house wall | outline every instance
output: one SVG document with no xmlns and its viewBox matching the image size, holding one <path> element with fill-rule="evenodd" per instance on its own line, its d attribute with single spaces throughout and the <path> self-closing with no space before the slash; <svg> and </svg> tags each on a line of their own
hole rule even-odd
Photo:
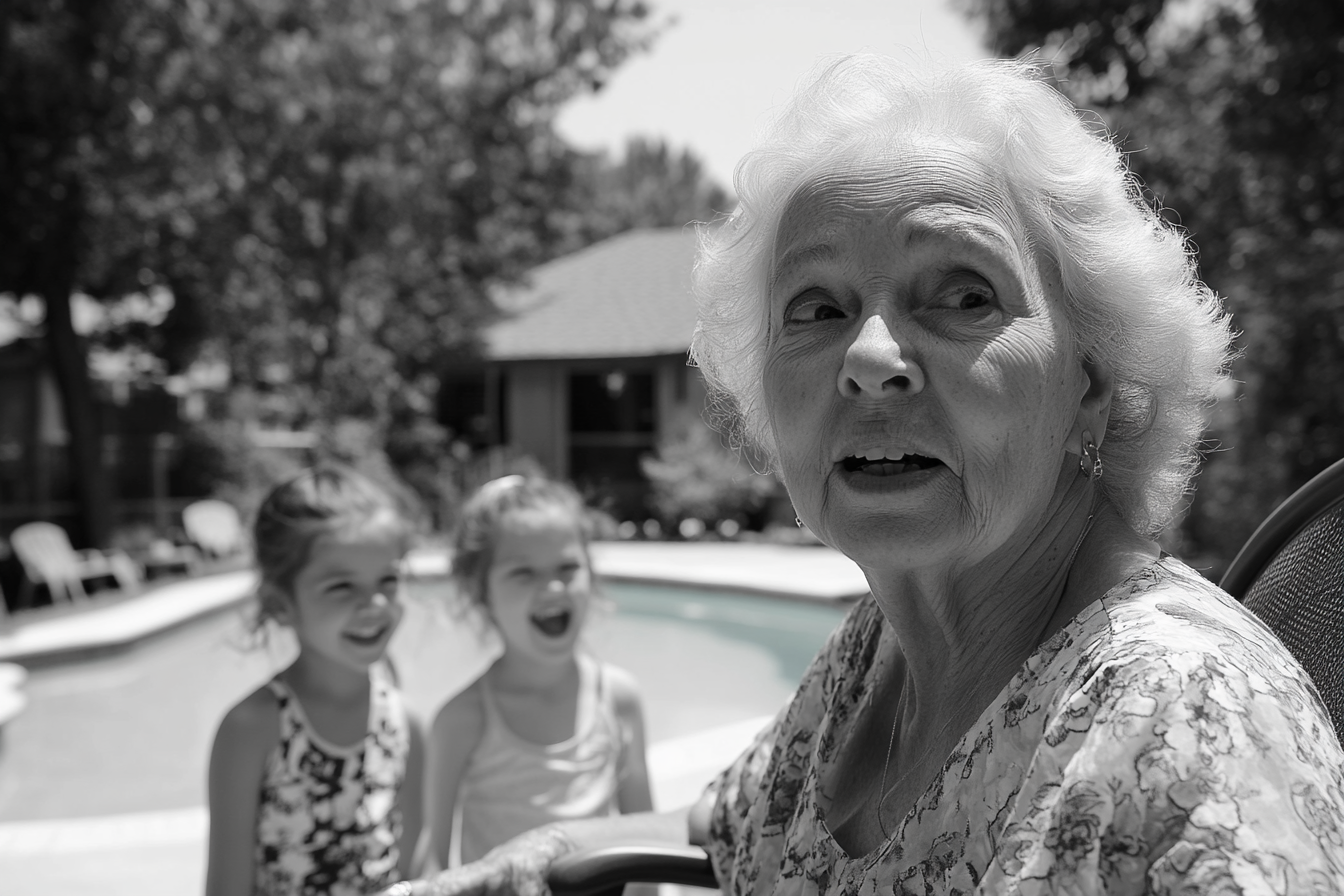
<svg viewBox="0 0 1344 896">
<path fill-rule="evenodd" d="M 687 365 L 685 355 L 659 358 L 656 373 L 657 419 L 657 434 L 659 443 L 685 431 L 686 426 L 703 425 L 707 391 L 700 371 Z"/>
<path fill-rule="evenodd" d="M 572 359 L 501 364 L 505 392 L 503 432 L 507 432 L 507 443 L 512 452 L 532 456 L 553 476 L 568 479 L 590 479 L 609 470 L 590 471 L 572 469 L 576 445 L 597 444 L 641 444 L 640 451 L 653 451 L 657 444 L 685 432 L 688 426 L 701 426 L 706 392 L 700 372 L 687 366 L 684 354 L 638 358 Z M 653 376 L 653 433 L 572 434 L 571 430 L 571 377 L 576 374 L 603 374 L 614 370 Z M 634 512 L 630 505 L 639 503 L 648 488 L 641 478 L 629 481 L 608 482 L 609 496 L 626 512 Z"/>
<path fill-rule="evenodd" d="M 510 445 L 517 450 L 533 457 L 555 476 L 563 478 L 568 477 L 568 365 L 563 362 L 526 362 L 510 366 L 507 374 L 506 427 Z"/>
</svg>

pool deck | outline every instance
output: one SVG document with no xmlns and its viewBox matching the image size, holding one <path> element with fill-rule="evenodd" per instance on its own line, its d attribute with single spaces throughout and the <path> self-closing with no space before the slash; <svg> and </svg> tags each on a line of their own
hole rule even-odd
<svg viewBox="0 0 1344 896">
<path fill-rule="evenodd" d="M 865 595 L 869 588 L 858 567 L 841 554 L 823 546 L 725 542 L 596 542 L 592 547 L 594 569 L 608 580 L 683 585 L 767 594 L 797 599 L 842 602 Z M 147 587 L 140 595 L 103 602 L 97 596 L 57 614 L 20 613 L 0 618 L 0 663 L 36 666 L 122 649 L 206 615 L 234 607 L 249 597 L 255 582 L 254 572 L 235 569 Z M 448 558 L 440 551 L 420 550 L 408 557 L 412 574 L 426 577 L 445 574 Z"/>
</svg>

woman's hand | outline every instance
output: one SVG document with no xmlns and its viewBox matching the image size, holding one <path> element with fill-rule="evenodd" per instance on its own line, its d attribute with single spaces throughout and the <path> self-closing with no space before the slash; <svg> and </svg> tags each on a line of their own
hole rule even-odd
<svg viewBox="0 0 1344 896">
<path fill-rule="evenodd" d="M 441 873 L 428 880 L 399 882 L 381 892 L 378 896 L 549 896 L 548 873 L 555 860 L 575 850 L 574 842 L 556 826 L 546 826 L 523 834 L 496 848 L 476 862 Z"/>
</svg>

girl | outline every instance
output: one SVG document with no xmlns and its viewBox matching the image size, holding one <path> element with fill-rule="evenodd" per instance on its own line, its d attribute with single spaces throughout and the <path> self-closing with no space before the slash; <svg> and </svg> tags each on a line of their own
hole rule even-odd
<svg viewBox="0 0 1344 896">
<path fill-rule="evenodd" d="M 461 594 L 481 609 L 500 634 L 504 651 L 483 675 L 443 706 L 432 725 L 429 767 L 429 823 L 433 857 L 441 867 L 472 861 L 511 837 L 550 821 L 650 810 L 652 806 L 646 763 L 642 707 L 632 676 L 578 651 L 578 639 L 593 600 L 593 584 L 583 503 L 573 488 L 557 482 L 510 476 L 486 484 L 465 504 L 455 537 L 451 574 Z"/>
<path fill-rule="evenodd" d="M 206 896 L 241 894 L 361 894 L 375 891 L 410 874 L 412 855 L 422 824 L 423 739 L 405 710 L 384 653 L 404 611 L 398 596 L 400 564 L 411 532 L 389 496 L 357 473 L 334 465 L 320 465 L 275 488 L 261 505 L 254 528 L 255 551 L 260 574 L 258 626 L 270 621 L 290 627 L 300 648 L 293 663 L 227 712 L 216 733 L 208 771 L 210 823 Z"/>
</svg>

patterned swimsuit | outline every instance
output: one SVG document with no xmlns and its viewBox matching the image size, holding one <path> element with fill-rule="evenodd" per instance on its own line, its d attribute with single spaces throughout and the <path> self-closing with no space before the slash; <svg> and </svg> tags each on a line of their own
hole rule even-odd
<svg viewBox="0 0 1344 896">
<path fill-rule="evenodd" d="M 356 896 L 377 891 L 396 881 L 402 823 L 395 799 L 403 782 L 410 742 L 409 723 L 399 695 L 386 670 L 377 665 L 370 670 L 370 700 L 368 732 L 360 742 L 343 748 L 326 741 L 311 727 L 296 696 L 277 677 L 268 684 L 279 704 L 280 738 L 264 769 L 256 832 L 256 895 L 261 896 Z"/>
</svg>

